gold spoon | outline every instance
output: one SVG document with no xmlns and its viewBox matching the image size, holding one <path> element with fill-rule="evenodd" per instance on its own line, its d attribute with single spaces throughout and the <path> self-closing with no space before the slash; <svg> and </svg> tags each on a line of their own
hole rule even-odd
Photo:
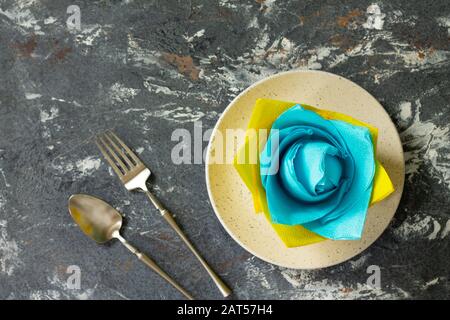
<svg viewBox="0 0 450 320">
<path fill-rule="evenodd" d="M 118 240 L 150 268 L 168 282 L 187 298 L 193 300 L 192 296 L 180 286 L 168 275 L 151 259 L 127 242 L 120 234 L 120 229 L 122 225 L 122 217 L 120 213 L 103 200 L 89 195 L 77 194 L 69 197 L 69 212 L 74 220 L 85 234 L 94 240 L 99 243 L 104 243 L 114 238 Z"/>
</svg>

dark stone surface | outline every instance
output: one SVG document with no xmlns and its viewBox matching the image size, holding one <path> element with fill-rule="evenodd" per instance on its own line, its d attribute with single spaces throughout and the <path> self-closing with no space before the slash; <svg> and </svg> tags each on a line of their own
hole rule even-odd
<svg viewBox="0 0 450 320">
<path fill-rule="evenodd" d="M 180 296 L 117 243 L 101 247 L 82 235 L 67 213 L 67 197 L 73 193 L 90 193 L 109 201 L 126 215 L 125 237 L 156 260 L 198 298 L 221 298 L 219 293 L 193 257 L 142 195 L 128 193 L 108 169 L 90 138 L 97 133 L 111 127 L 136 149 L 155 174 L 153 180 L 156 190 L 204 256 L 234 290 L 236 298 L 308 299 L 313 298 L 357 299 L 362 298 L 449 298 L 450 140 L 449 136 L 450 62 L 450 5 L 448 1 L 379 1 L 369 8 L 373 1 L 347 1 L 338 5 L 333 1 L 230 1 L 89 1 L 7 0 L 0 3 L 0 298 L 65 299 L 174 299 Z M 201 120 L 205 128 L 211 128 L 231 99 L 254 81 L 275 73 L 296 68 L 322 69 L 347 77 L 371 92 L 385 107 L 401 131 L 407 163 L 407 178 L 404 195 L 393 223 L 376 243 L 353 260 L 334 267 L 316 271 L 297 271 L 278 268 L 252 257 L 230 238 L 215 217 L 207 197 L 203 165 L 173 165 L 170 156 L 175 142 L 170 141 L 171 132 L 178 127 L 193 131 L 193 121 Z M 68 30 L 66 9 L 71 3 L 81 7 L 81 31 Z M 381 266 L 382 289 L 372 289 L 366 286 L 366 268 L 373 264 Z M 81 269 L 81 289 L 67 288 L 68 265 L 78 265 Z"/>
</svg>

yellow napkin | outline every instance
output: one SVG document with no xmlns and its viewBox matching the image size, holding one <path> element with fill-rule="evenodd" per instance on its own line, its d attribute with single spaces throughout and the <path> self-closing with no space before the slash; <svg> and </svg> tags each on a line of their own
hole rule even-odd
<svg viewBox="0 0 450 320">
<path fill-rule="evenodd" d="M 287 247 L 295 247 L 314 243 L 322 241 L 326 239 L 308 230 L 301 225 L 291 226 L 271 223 L 270 214 L 267 203 L 266 194 L 261 181 L 259 165 L 259 156 L 257 157 L 258 163 L 252 165 L 249 159 L 249 151 L 255 142 L 258 147 L 258 155 L 262 150 L 266 142 L 267 136 L 259 137 L 259 129 L 263 129 L 270 130 L 274 121 L 286 110 L 297 104 L 293 102 L 289 102 L 267 99 L 258 99 L 255 104 L 250 121 L 248 125 L 244 146 L 239 149 L 237 154 L 234 159 L 234 165 L 240 176 L 252 194 L 255 211 L 258 213 L 263 212 L 270 223 L 276 232 Z M 370 205 L 382 200 L 394 191 L 393 185 L 387 173 L 379 161 L 376 160 L 376 169 Z M 371 134 L 375 152 L 378 133 L 378 129 L 370 125 L 346 115 L 336 112 L 318 109 L 307 105 L 301 104 L 304 108 L 315 112 L 326 119 L 332 119 L 344 121 L 355 125 L 367 127 Z"/>
</svg>

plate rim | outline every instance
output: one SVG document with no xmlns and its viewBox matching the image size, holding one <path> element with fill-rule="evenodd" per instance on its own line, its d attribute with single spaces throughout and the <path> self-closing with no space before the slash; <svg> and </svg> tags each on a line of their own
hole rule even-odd
<svg viewBox="0 0 450 320">
<path fill-rule="evenodd" d="M 403 165 L 403 170 L 402 174 L 403 180 L 399 188 L 401 188 L 400 199 L 396 205 L 393 215 L 382 232 L 367 245 L 364 249 L 353 256 L 342 261 L 321 266 L 306 268 L 294 267 L 290 265 L 285 265 L 262 256 L 255 252 L 239 240 L 229 228 L 218 213 L 218 209 L 215 200 L 212 195 L 210 182 L 209 159 L 212 145 L 212 141 L 221 123 L 233 104 L 234 104 L 249 91 L 266 81 L 282 76 L 293 73 L 316 73 L 331 76 L 349 82 L 354 86 L 356 86 L 375 100 L 378 105 L 389 119 L 396 130 L 396 138 L 398 141 L 401 148 L 401 159 L 403 164 L 405 163 L 403 147 L 398 130 L 390 116 L 380 102 L 369 92 L 358 84 L 340 75 L 325 71 L 317 70 L 299 69 L 279 72 L 259 80 L 249 86 L 233 99 L 228 104 L 219 117 L 211 133 L 205 155 L 205 178 L 209 200 L 215 214 L 222 226 L 231 237 L 235 241 L 245 250 L 256 257 L 264 261 L 280 267 L 299 270 L 317 270 L 341 264 L 361 254 L 374 244 L 373 243 L 379 239 L 387 229 L 392 221 L 397 211 L 400 204 L 404 189 L 405 179 L 405 165 Z M 328 239 L 327 241 L 332 241 Z"/>
</svg>

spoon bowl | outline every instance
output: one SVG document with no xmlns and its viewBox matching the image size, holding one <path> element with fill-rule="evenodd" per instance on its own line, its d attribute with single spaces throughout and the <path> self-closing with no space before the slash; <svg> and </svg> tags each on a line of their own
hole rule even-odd
<svg viewBox="0 0 450 320">
<path fill-rule="evenodd" d="M 115 236 L 119 231 L 122 225 L 122 216 L 117 210 L 104 201 L 93 196 L 81 194 L 73 195 L 69 198 L 69 212 L 74 220 L 85 234 L 94 240 L 99 243 L 104 243 L 116 237 Z"/>
</svg>

